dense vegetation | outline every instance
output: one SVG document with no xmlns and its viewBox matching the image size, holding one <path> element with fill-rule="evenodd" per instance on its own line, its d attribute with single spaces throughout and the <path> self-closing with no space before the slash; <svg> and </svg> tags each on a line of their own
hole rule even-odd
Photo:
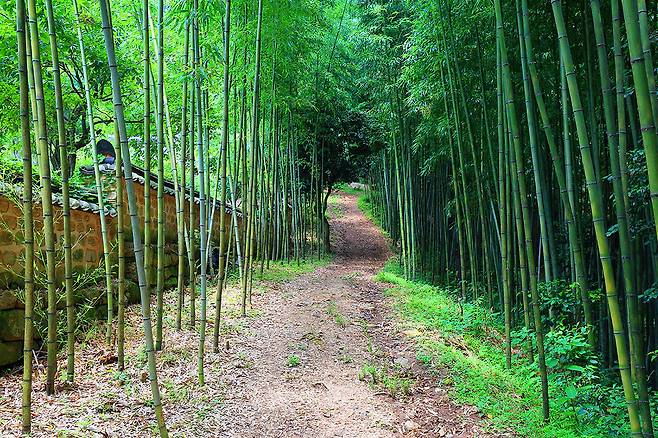
<svg viewBox="0 0 658 438">
<path fill-rule="evenodd" d="M 656 380 L 656 256 L 658 160 L 656 144 L 656 99 L 653 61 L 655 46 L 651 37 L 657 19 L 655 5 L 642 1 L 541 2 L 528 0 L 495 1 L 493 5 L 483 2 L 384 2 L 363 16 L 382 43 L 382 78 L 381 116 L 389 136 L 388 147 L 379 152 L 371 176 L 374 213 L 399 246 L 404 277 L 456 285 L 460 302 L 479 304 L 501 319 L 507 368 L 530 362 L 538 375 L 546 421 L 573 407 L 577 420 L 591 427 L 599 418 L 627 408 L 627 423 L 599 425 L 593 434 L 653 435 L 652 418 Z"/>
<path fill-rule="evenodd" d="M 252 275 L 272 260 L 320 257 L 329 250 L 328 198 L 336 182 L 360 178 L 369 183 L 370 212 L 397 245 L 400 263 L 395 282 L 420 280 L 447 287 L 421 289 L 408 311 L 441 331 L 471 331 L 484 318 L 499 330 L 504 341 L 485 345 L 486 367 L 507 373 L 514 390 L 541 393 L 541 419 L 563 424 L 545 433 L 653 436 L 653 411 L 658 380 L 658 284 L 658 102 L 653 61 L 658 7 L 644 0 L 537 1 L 383 0 L 222 1 L 174 0 L 20 0 L 0 6 L 0 26 L 1 172 L 9 183 L 23 183 L 25 259 L 26 351 L 31 349 L 34 266 L 48 279 L 48 392 L 55 392 L 57 296 L 62 289 L 67 297 L 67 380 L 73 381 L 75 314 L 73 305 L 68 212 L 63 212 L 64 236 L 61 242 L 54 238 L 53 187 L 66 199 L 74 190 L 78 162 L 95 159 L 100 138 L 112 138 L 117 152 L 116 177 L 130 176 L 133 163 L 145 168 L 146 178 L 158 184 L 158 198 L 143 201 L 158 204 L 158 230 L 154 236 L 139 223 L 132 178 L 126 178 L 127 205 L 116 205 L 131 222 L 132 236 L 118 235 L 118 266 L 110 263 L 113 244 L 102 222 L 108 309 L 107 342 L 116 340 L 121 365 L 126 240 L 131 240 L 139 279 L 148 365 L 160 435 L 167 435 L 155 369 L 156 352 L 167 345 L 162 326 L 164 231 L 162 226 L 164 178 L 175 181 L 178 247 L 177 328 L 185 305 L 199 334 L 198 381 L 203 384 L 210 253 L 218 246 L 213 344 L 217 350 L 223 286 L 231 270 L 241 280 L 243 313 L 248 306 Z M 222 220 L 218 240 L 211 239 L 214 201 L 242 210 L 242 226 Z M 25 355 L 24 430 L 29 431 L 31 356 Z M 450 322 L 454 315 L 446 290 L 474 317 L 470 325 Z M 200 218 L 184 214 L 185 192 L 199 198 Z M 43 207 L 43 229 L 33 229 L 32 206 L 36 192 Z M 56 251 L 62 251 L 67 278 L 63 285 L 55 283 Z M 104 203 L 102 170 L 94 164 L 95 188 L 99 205 Z M 157 296 L 152 328 L 149 297 Z M 35 233 L 43 237 L 43 249 L 34 246 Z M 458 359 L 444 363 L 459 368 Z"/>
</svg>

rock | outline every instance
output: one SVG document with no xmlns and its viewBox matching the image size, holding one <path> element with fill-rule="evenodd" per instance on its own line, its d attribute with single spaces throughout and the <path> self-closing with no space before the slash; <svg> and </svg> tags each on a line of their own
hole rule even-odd
<svg viewBox="0 0 658 438">
<path fill-rule="evenodd" d="M 407 431 L 412 431 L 418 429 L 419 425 L 413 421 L 411 420 L 407 420 L 404 424 L 404 429 Z"/>
<path fill-rule="evenodd" d="M 7 341 L 19 341 L 23 339 L 24 325 L 24 310 L 20 309 L 13 309 L 9 310 L 4 310 L 0 311 L 0 340 Z"/>
<path fill-rule="evenodd" d="M 411 369 L 411 365 L 409 360 L 405 357 L 401 356 L 399 357 L 395 358 L 394 363 L 404 370 L 408 370 Z"/>
<path fill-rule="evenodd" d="M 126 279 L 126 284 L 125 295 L 127 304 L 132 304 L 140 302 L 140 290 L 138 284 L 132 281 Z"/>
<path fill-rule="evenodd" d="M 17 297 L 14 291 L 10 290 L 2 290 L 0 293 L 0 310 L 12 309 L 17 308 L 23 308 L 23 303 Z"/>
<path fill-rule="evenodd" d="M 18 362 L 22 357 L 23 341 L 4 342 L 0 341 L 0 367 L 12 364 Z"/>
</svg>

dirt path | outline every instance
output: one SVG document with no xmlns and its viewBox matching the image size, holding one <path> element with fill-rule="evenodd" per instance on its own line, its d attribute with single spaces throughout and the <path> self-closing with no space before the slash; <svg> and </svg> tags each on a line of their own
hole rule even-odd
<svg viewBox="0 0 658 438">
<path fill-rule="evenodd" d="M 206 385 L 200 388 L 196 383 L 198 336 L 194 330 L 175 331 L 173 317 L 165 317 L 165 349 L 158 353 L 158 374 L 170 436 L 247 437 L 475 437 L 492 436 L 481 431 L 482 420 L 473 407 L 457 406 L 448 399 L 445 389 L 416 362 L 411 341 L 396 329 L 380 284 L 372 279 L 390 256 L 385 237 L 359 212 L 355 196 L 339 194 L 331 198 L 332 240 L 336 257 L 331 264 L 282 284 L 259 285 L 253 298 L 253 308 L 248 318 L 239 318 L 239 292 L 236 287 L 227 291 L 221 351 L 213 354 L 209 340 L 205 357 Z M 56 396 L 47 396 L 43 390 L 45 370 L 42 361 L 35 366 L 33 401 L 33 437 L 71 436 L 94 437 L 154 437 L 155 429 L 143 349 L 139 306 L 131 306 L 126 313 L 126 370 L 118 373 L 112 350 L 104 346 L 102 324 L 87 332 L 85 341 L 76 348 L 76 382 L 71 387 L 59 382 Z M 15 372 L 0 376 L 0 436 L 20 436 L 21 373 L 18 367 Z M 395 373 L 389 389 L 370 383 L 378 369 Z M 166 297 L 165 315 L 174 315 L 175 295 L 169 292 Z M 208 334 L 212 333 L 213 301 L 210 295 Z M 60 354 L 59 367 L 65 369 L 65 355 Z M 359 373 L 369 368 L 368 378 L 359 379 Z M 408 391 L 407 395 L 393 397 L 391 393 Z"/>
<path fill-rule="evenodd" d="M 253 305 L 264 313 L 254 323 L 251 334 L 234 346 L 247 354 L 254 367 L 240 376 L 227 376 L 232 389 L 227 394 L 222 434 L 238 437 L 309 437 L 484 436 L 478 425 L 480 421 L 473 408 L 455 406 L 417 364 L 413 353 L 393 327 L 380 287 L 373 279 L 390 255 L 386 240 L 358 209 L 355 196 L 339 194 L 332 206 L 332 243 L 336 257 L 332 264 L 285 284 L 280 291 L 259 296 Z M 359 373 L 365 363 L 383 363 L 402 371 L 413 383 L 410 396 L 398 399 L 359 380 Z M 293 353 L 301 359 L 298 367 L 287 367 L 287 359 Z"/>
</svg>

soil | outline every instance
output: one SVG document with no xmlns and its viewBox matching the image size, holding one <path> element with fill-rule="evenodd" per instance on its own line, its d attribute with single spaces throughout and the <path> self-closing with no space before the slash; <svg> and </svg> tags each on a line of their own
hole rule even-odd
<svg viewBox="0 0 658 438">
<path fill-rule="evenodd" d="M 373 278 L 391 255 L 385 237 L 358 209 L 356 196 L 338 192 L 330 205 L 332 241 L 335 257 L 329 265 L 281 284 L 260 284 L 253 297 L 253 309 L 247 318 L 239 318 L 237 289 L 228 303 L 220 353 L 212 353 L 209 340 L 206 357 L 206 385 L 200 389 L 196 384 L 196 356 L 198 337 L 192 330 L 174 331 L 172 320 L 166 319 L 165 350 L 159 353 L 158 369 L 168 427 L 172 436 L 271 437 L 481 437 L 508 435 L 493 434 L 475 407 L 458 405 L 448 398 L 448 388 L 441 386 L 441 373 L 431 375 L 416 359 L 413 344 L 396 325 L 395 316 L 381 284 Z M 59 393 L 51 398 L 43 390 L 44 368 L 37 366 L 33 396 L 33 436 L 153 436 L 155 429 L 144 363 L 140 358 L 142 331 L 133 328 L 127 332 L 127 369 L 118 374 L 102 341 L 102 327 L 78 350 L 76 383 L 71 386 L 59 385 Z M 18 371 L 0 377 L 0 436 L 14 436 L 20 431 L 21 375 Z M 363 376 L 364 366 L 371 366 L 410 384 L 407 394 L 374 382 L 371 375 Z M 139 310 L 137 306 L 128 310 L 128 325 L 139 328 Z M 170 315 L 176 298 L 168 294 Z M 214 307 L 210 304 L 208 315 L 214 315 Z M 59 366 L 66 366 L 62 355 Z"/>
</svg>

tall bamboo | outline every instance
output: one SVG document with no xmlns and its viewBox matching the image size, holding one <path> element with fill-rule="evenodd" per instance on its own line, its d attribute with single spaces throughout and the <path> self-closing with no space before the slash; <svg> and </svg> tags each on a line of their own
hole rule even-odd
<svg viewBox="0 0 658 438">
<path fill-rule="evenodd" d="M 184 74 L 182 90 L 181 131 L 181 139 L 179 168 L 181 177 L 181 182 L 179 186 L 179 203 L 177 204 L 178 228 L 177 227 L 178 244 L 177 248 L 178 254 L 177 289 L 177 296 L 176 329 L 180 331 L 182 324 L 182 311 L 184 304 L 184 298 L 185 248 L 185 230 L 186 226 L 184 218 L 185 194 L 186 163 L 187 131 L 188 74 L 189 62 L 189 44 L 190 22 L 188 16 L 185 21 L 184 54 Z"/>
<path fill-rule="evenodd" d="M 33 320 L 34 296 L 34 238 L 33 215 L 32 170 L 32 153 L 30 131 L 28 68 L 32 68 L 27 64 L 26 20 L 25 5 L 24 0 L 16 0 L 16 30 L 18 50 L 18 64 L 20 99 L 20 114 L 23 169 L 23 239 L 25 255 L 24 260 L 24 285 L 25 301 L 23 349 L 22 417 L 22 430 L 24 434 L 29 434 L 31 430 L 31 409 L 32 376 Z"/>
<path fill-rule="evenodd" d="M 106 0 L 100 0 L 100 5 L 104 43 L 107 54 L 112 86 L 113 103 L 116 121 L 118 128 L 122 152 L 124 175 L 126 183 L 126 191 L 132 231 L 135 260 L 140 291 L 142 317 L 149 376 L 154 408 L 157 420 L 160 437 L 168 437 L 157 379 L 156 365 L 150 310 L 149 294 L 146 285 L 146 277 L 144 269 L 144 255 L 141 237 L 140 226 L 132 174 L 132 165 L 128 143 L 120 81 L 117 66 L 112 27 L 110 23 L 109 5 Z"/>
<path fill-rule="evenodd" d="M 221 157 L 220 170 L 221 174 L 220 205 L 219 268 L 219 272 L 216 297 L 216 310 L 214 323 L 213 344 L 214 353 L 219 351 L 219 342 L 220 322 L 223 290 L 226 271 L 225 259 L 227 232 L 226 216 L 227 168 L 227 147 L 228 143 L 229 107 L 230 51 L 230 24 L 231 4 L 230 0 L 225 0 L 224 28 L 224 53 L 223 108 L 223 116 L 221 138 Z M 236 214 L 232 209 L 232 215 Z"/>
<path fill-rule="evenodd" d="M 71 251 L 72 247 L 71 238 L 71 221 L 69 189 L 69 171 L 67 141 L 63 103 L 60 67 L 53 7 L 52 0 L 46 0 L 46 6 L 49 38 L 50 46 L 55 98 L 55 107 L 58 137 L 58 146 L 60 162 L 60 171 L 62 183 L 61 191 L 63 207 L 63 239 L 66 307 L 67 330 L 67 379 L 69 383 L 73 382 L 74 374 L 75 326 L 75 303 L 73 293 L 73 280 Z"/>
<path fill-rule="evenodd" d="M 55 243 L 52 196 L 50 161 L 49 159 L 48 140 L 41 61 L 40 44 L 35 0 L 28 0 L 28 20 L 29 24 L 33 74 L 38 125 L 38 130 L 36 134 L 38 139 L 40 181 L 41 185 L 41 199 L 43 219 L 43 229 L 46 253 L 46 279 L 48 299 L 47 317 L 48 321 L 47 338 L 47 359 L 46 392 L 50 395 L 54 394 L 57 363 L 57 312 L 56 308 L 57 300 L 55 280 Z"/>
<path fill-rule="evenodd" d="M 157 316 L 156 321 L 156 337 L 155 346 L 156 350 L 161 350 L 163 342 L 163 309 L 164 279 L 164 187 L 164 95 L 164 4 L 163 0 L 158 0 L 158 21 L 157 68 L 158 72 L 157 81 L 157 115 L 156 119 L 157 141 L 158 146 L 157 155 L 157 171 L 158 175 L 157 190 L 157 265 L 156 296 L 157 300 L 156 309 Z"/>
<path fill-rule="evenodd" d="M 650 45 L 648 41 L 648 31 L 646 27 L 646 5 L 644 0 L 637 0 L 637 10 L 632 1 L 626 0 L 621 2 L 631 62 L 631 66 L 643 143 L 646 159 L 652 210 L 657 238 L 658 238 L 658 139 L 656 131 L 656 122 L 658 118 L 658 104 L 655 92 L 655 82 L 652 63 L 650 57 Z M 642 21 L 638 16 L 638 9 L 641 13 Z"/>
<path fill-rule="evenodd" d="M 543 128 L 548 145 L 560 193 L 560 197 L 565 215 L 567 224 L 568 237 L 574 260 L 575 277 L 579 287 L 585 322 L 588 329 L 588 340 L 592 348 L 595 346 L 595 339 L 594 324 L 583 256 L 583 249 L 582 242 L 575 219 L 574 205 L 575 201 L 569 198 L 574 195 L 569 190 L 565 173 L 565 167 L 557 146 L 553 130 L 543 96 L 536 63 L 534 59 L 527 0 L 522 0 L 522 11 L 524 35 L 524 42 L 530 76 L 534 93 L 535 100 L 542 120 Z M 569 140 L 567 135 L 565 141 Z"/>
<path fill-rule="evenodd" d="M 618 225 L 624 287 L 626 294 L 627 311 L 630 329 L 631 362 L 635 375 L 635 380 L 638 390 L 638 399 L 640 415 L 644 436 L 653 436 L 653 429 L 644 362 L 644 342 L 641 327 L 641 318 L 635 281 L 635 270 L 627 214 L 627 205 L 622 186 L 615 118 L 613 92 L 609 77 L 609 71 L 604 31 L 599 0 L 590 0 L 598 57 L 601 89 L 603 98 L 603 105 L 608 141 L 613 187 L 613 194 L 615 201 L 615 211 Z"/>
<path fill-rule="evenodd" d="M 596 179 L 578 85 L 575 68 L 567 35 L 560 0 L 551 0 L 552 8 L 559 40 L 560 55 L 564 63 L 573 114 L 576 125 L 583 168 L 587 182 L 587 188 L 597 242 L 597 246 L 604 276 L 607 301 L 614 332 L 619 368 L 633 436 L 641 436 L 642 432 L 631 377 L 624 325 L 618 300 L 616 280 L 610 256 L 610 250 L 606 230 L 603 203 L 599 181 Z"/>
<path fill-rule="evenodd" d="M 200 208 L 199 219 L 200 251 L 200 317 L 198 359 L 198 379 L 199 385 L 203 386 L 205 382 L 204 377 L 204 366 L 206 323 L 206 289 L 207 285 L 206 234 L 207 221 L 206 208 L 206 198 L 205 169 L 203 135 L 202 93 L 201 82 L 200 43 L 199 4 L 198 0 L 194 0 L 193 37 L 194 73 L 196 101 L 197 155 L 199 175 L 199 204 Z"/>
<path fill-rule="evenodd" d="M 125 228 L 124 205 L 124 182 L 122 174 L 122 169 L 123 163 L 122 156 L 122 152 L 119 141 L 119 134 L 117 124 L 115 121 L 116 156 L 115 167 L 116 195 L 117 229 L 118 277 L 117 284 L 118 293 L 117 328 L 117 366 L 119 370 L 124 370 L 125 366 L 125 316 L 126 298 L 125 294 L 126 286 L 126 258 L 124 228 Z"/>
<path fill-rule="evenodd" d="M 542 390 L 542 408 L 545 421 L 549 420 L 548 380 L 545 360 L 543 326 L 540 308 L 540 300 L 537 285 L 537 277 L 535 264 L 534 247 L 531 232 L 531 219 L 527 201 L 527 195 L 520 132 L 513 92 L 510 69 L 504 33 L 500 0 L 495 0 L 495 7 L 497 34 L 497 40 L 500 47 L 504 95 L 513 141 L 513 153 L 516 164 L 516 171 L 517 175 L 525 241 L 525 245 L 530 281 L 530 288 L 532 300 L 532 306 L 537 344 L 538 360 Z"/>
<path fill-rule="evenodd" d="M 107 316 L 106 343 L 111 344 L 113 317 L 113 278 L 111 261 L 110 256 L 111 250 L 107 226 L 103 184 L 98 160 L 94 158 L 94 165 L 95 185 L 99 209 L 99 213 L 103 251 L 107 300 Z M 83 86 L 85 94 L 86 110 L 86 117 L 89 128 L 92 149 L 96 158 L 99 154 L 97 146 L 96 131 L 93 119 L 94 114 L 87 68 L 87 63 L 82 33 L 77 0 L 74 0 L 74 8 L 76 11 L 78 39 L 81 59 L 83 78 Z"/>
</svg>

